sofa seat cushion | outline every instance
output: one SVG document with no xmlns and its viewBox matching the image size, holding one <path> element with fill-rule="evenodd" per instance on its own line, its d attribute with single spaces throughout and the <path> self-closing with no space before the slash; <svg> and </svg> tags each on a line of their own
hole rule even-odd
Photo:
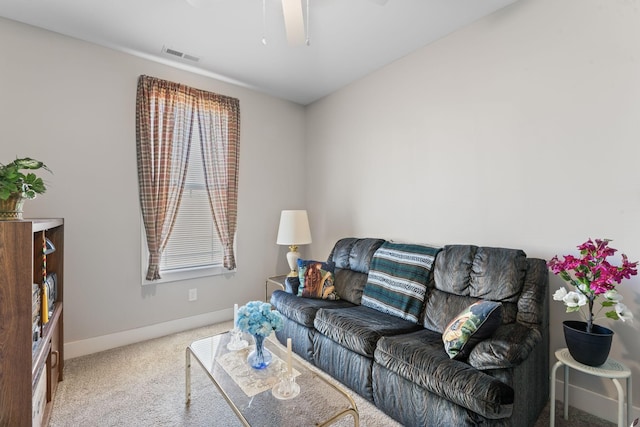
<svg viewBox="0 0 640 427">
<path fill-rule="evenodd" d="M 283 316 L 301 325 L 311 328 L 313 327 L 316 314 L 321 308 L 336 308 L 355 307 L 352 303 L 342 300 L 328 300 L 299 297 L 286 292 L 282 290 L 277 290 L 272 293 L 271 303 Z"/>
<path fill-rule="evenodd" d="M 317 313 L 314 324 L 316 330 L 340 345 L 356 353 L 372 358 L 378 341 L 382 336 L 400 334 L 416 330 L 422 328 L 412 322 L 382 313 L 374 309 L 362 306 L 356 306 L 351 308 L 337 309 L 320 309 Z"/>
<path fill-rule="evenodd" d="M 440 334 L 431 330 L 423 329 L 415 332 L 400 335 L 383 337 L 379 340 L 374 357 L 375 362 L 409 381 L 413 382 L 429 391 L 481 415 L 487 418 L 496 419 L 507 417 L 511 415 L 514 398 L 514 389 L 497 379 L 463 362 L 449 358 L 443 347 Z"/>
</svg>

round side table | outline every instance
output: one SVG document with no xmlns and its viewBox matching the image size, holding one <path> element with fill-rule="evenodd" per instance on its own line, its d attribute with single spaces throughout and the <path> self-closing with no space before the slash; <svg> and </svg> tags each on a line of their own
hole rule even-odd
<svg viewBox="0 0 640 427">
<path fill-rule="evenodd" d="M 612 380 L 618 392 L 618 427 L 625 427 L 632 417 L 632 382 L 631 371 L 623 364 L 609 357 L 603 365 L 596 367 L 588 366 L 576 361 L 570 354 L 567 348 L 563 348 L 556 351 L 555 355 L 558 361 L 553 367 L 551 372 L 550 391 L 550 427 L 555 426 L 555 384 L 556 372 L 559 367 L 564 365 L 564 419 L 568 420 L 569 367 L 578 371 L 599 377 L 608 378 Z M 626 390 L 627 412 L 626 417 L 624 411 L 624 392 L 618 379 L 626 378 Z"/>
</svg>

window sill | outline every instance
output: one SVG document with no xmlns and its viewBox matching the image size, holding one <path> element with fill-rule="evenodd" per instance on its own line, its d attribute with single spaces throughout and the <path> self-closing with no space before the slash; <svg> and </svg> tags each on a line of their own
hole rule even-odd
<svg viewBox="0 0 640 427">
<path fill-rule="evenodd" d="M 169 271 L 164 271 L 160 273 L 162 279 L 151 281 L 145 279 L 146 271 L 143 272 L 142 282 L 142 286 L 166 283 L 181 281 L 205 277 L 223 275 L 223 274 L 235 272 L 235 270 L 227 270 L 223 267 L 200 267 L 202 268 L 197 268 Z"/>
</svg>

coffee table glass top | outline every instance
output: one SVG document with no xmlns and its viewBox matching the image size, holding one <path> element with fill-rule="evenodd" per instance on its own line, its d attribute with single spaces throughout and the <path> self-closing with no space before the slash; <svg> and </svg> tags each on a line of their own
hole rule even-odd
<svg viewBox="0 0 640 427">
<path fill-rule="evenodd" d="M 359 425 L 357 408 L 352 398 L 343 390 L 327 381 L 315 372 L 307 368 L 306 364 L 294 354 L 292 358 L 292 371 L 301 393 L 290 399 L 283 399 L 275 396 L 271 389 L 278 384 L 287 370 L 287 349 L 278 343 L 273 335 L 265 341 L 265 347 L 274 355 L 273 360 L 267 368 L 259 370 L 251 368 L 246 360 L 248 354 L 253 348 L 253 338 L 245 334 L 243 338 L 249 343 L 248 347 L 232 352 L 226 347 L 230 340 L 230 333 L 225 333 L 195 341 L 186 349 L 186 401 L 190 402 L 190 367 L 192 355 L 202 367 L 244 424 L 256 427 L 263 426 L 278 426 L 329 425 L 338 419 L 349 415 L 353 417 L 355 427 Z"/>
</svg>

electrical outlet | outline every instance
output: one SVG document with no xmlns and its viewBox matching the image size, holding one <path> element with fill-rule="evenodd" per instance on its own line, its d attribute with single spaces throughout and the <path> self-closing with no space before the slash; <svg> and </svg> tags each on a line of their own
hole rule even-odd
<svg viewBox="0 0 640 427">
<path fill-rule="evenodd" d="M 193 288 L 195 289 L 189 289 L 189 293 L 188 300 L 191 301 L 196 301 L 197 299 L 197 288 Z"/>
</svg>

